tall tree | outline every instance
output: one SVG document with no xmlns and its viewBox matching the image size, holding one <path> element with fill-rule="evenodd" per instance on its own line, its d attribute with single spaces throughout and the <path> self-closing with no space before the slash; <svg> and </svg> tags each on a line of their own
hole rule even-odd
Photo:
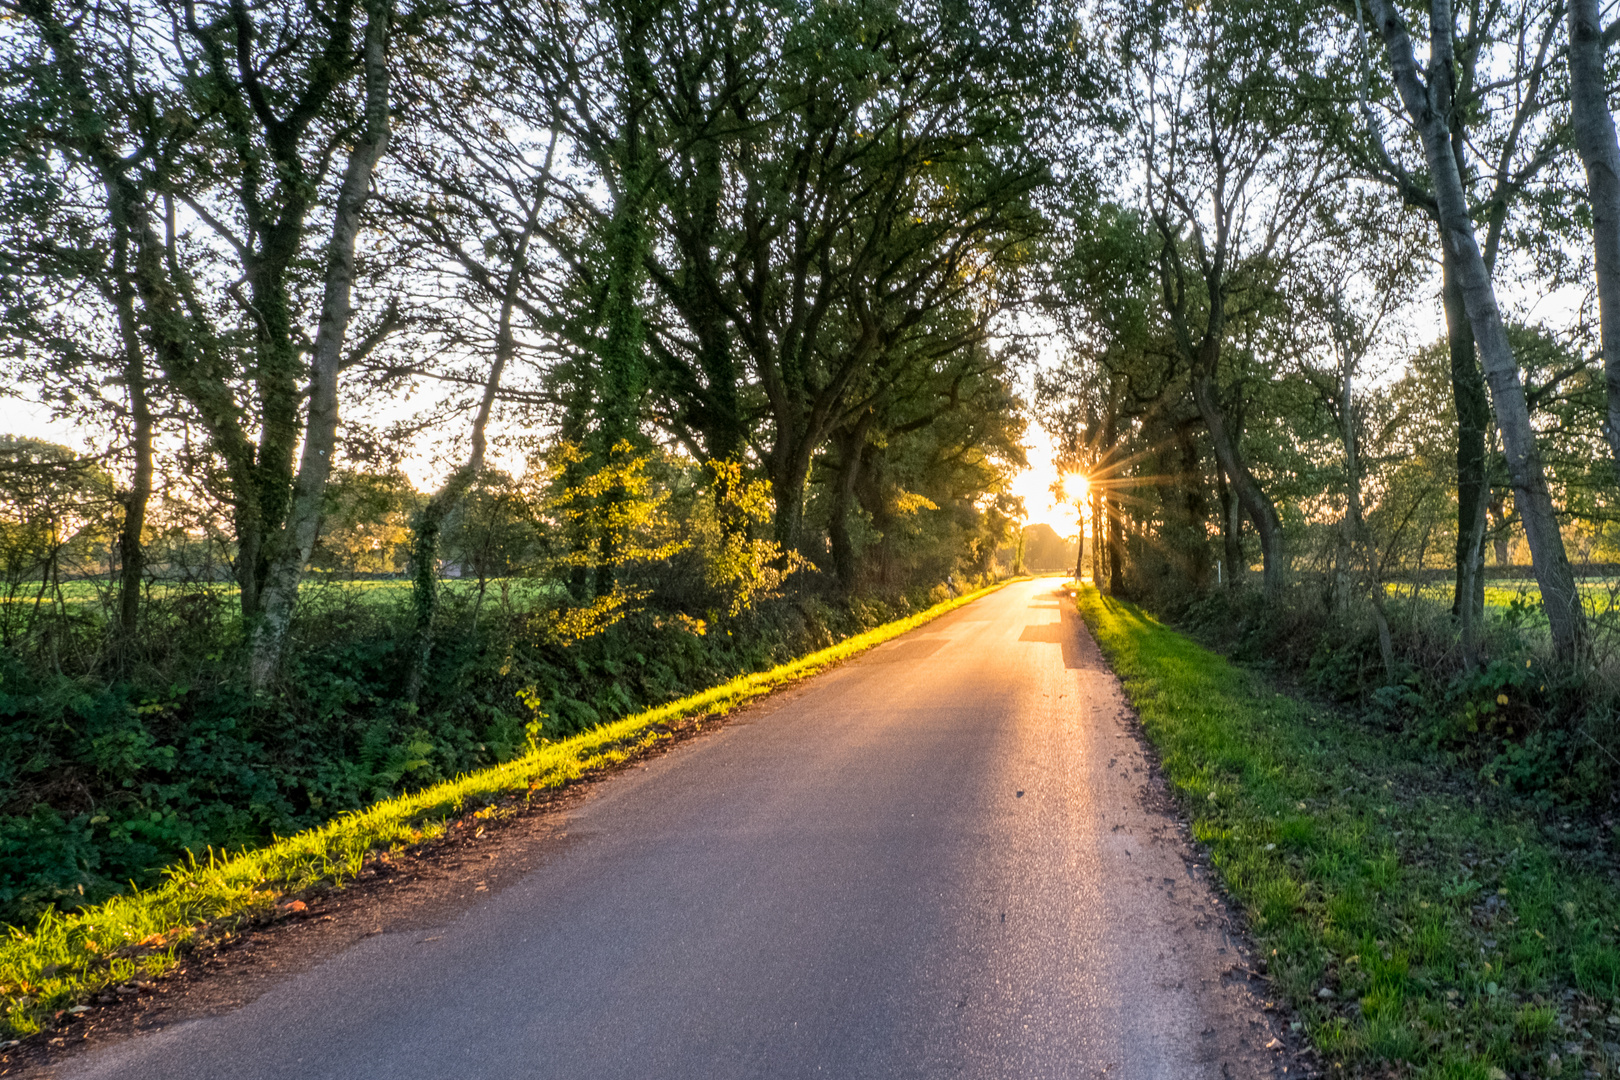
<svg viewBox="0 0 1620 1080">
<path fill-rule="evenodd" d="M 1573 661 L 1585 651 L 1585 618 L 1543 468 L 1518 369 L 1498 305 L 1490 270 L 1479 244 L 1453 145 L 1452 111 L 1455 107 L 1455 57 L 1449 4 L 1437 1 L 1429 18 L 1430 56 L 1427 80 L 1419 68 L 1405 20 L 1388 0 L 1368 0 L 1368 9 L 1405 112 L 1419 135 L 1430 175 L 1444 254 L 1454 268 L 1503 440 L 1504 450 L 1556 651 L 1562 660 Z"/>
<path fill-rule="evenodd" d="M 1602 26 L 1599 0 L 1568 0 L 1568 57 L 1572 122 L 1576 145 L 1586 172 L 1591 211 L 1607 414 L 1604 428 L 1616 474 L 1620 478 L 1620 144 L 1610 107 L 1605 56 L 1610 34 L 1617 32 L 1620 23 L 1612 24 L 1607 33 Z"/>
<path fill-rule="evenodd" d="M 1483 235 L 1482 256 L 1487 272 L 1495 273 L 1503 238 L 1514 216 L 1533 204 L 1538 180 L 1554 159 L 1565 135 L 1549 116 L 1553 93 L 1549 81 L 1560 9 L 1557 4 L 1531 0 L 1513 5 L 1471 4 L 1436 8 L 1434 17 L 1448 19 L 1451 65 L 1449 106 L 1445 116 L 1456 173 Z M 1453 614 L 1470 653 L 1479 639 L 1484 613 L 1483 546 L 1490 493 L 1486 447 L 1492 417 L 1490 401 L 1463 290 L 1461 272 L 1447 244 L 1440 244 L 1441 303 L 1446 322 L 1456 426 L 1455 449 L 1457 512 Z M 1419 137 L 1412 163 L 1386 142 L 1379 110 L 1385 107 L 1372 81 L 1370 53 L 1359 9 L 1355 8 L 1361 131 L 1342 143 L 1353 161 L 1394 189 L 1405 204 L 1422 209 L 1443 235 L 1441 215 Z M 1328 126 L 1348 135 L 1340 113 L 1328 118 Z"/>
<path fill-rule="evenodd" d="M 1301 133 L 1308 101 L 1289 81 L 1289 73 L 1308 70 L 1306 25 L 1269 5 L 1234 3 L 1169 12 L 1157 9 L 1121 16 L 1119 39 L 1131 125 L 1132 151 L 1142 169 L 1140 199 L 1157 233 L 1157 268 L 1162 308 L 1222 474 L 1260 536 L 1266 591 L 1276 593 L 1285 579 L 1288 561 L 1281 516 L 1245 455 L 1224 386 L 1233 336 L 1248 318 L 1275 297 L 1281 270 L 1295 251 L 1314 241 L 1310 210 L 1320 192 L 1334 180 L 1324 147 Z"/>
<path fill-rule="evenodd" d="M 750 5 L 605 5 L 593 12 L 620 36 L 613 49 L 597 42 L 598 33 L 547 36 L 547 70 L 571 88 L 568 133 L 605 175 L 620 176 L 631 136 L 644 140 L 649 217 L 670 241 L 647 246 L 647 276 L 659 299 L 645 319 L 659 416 L 699 457 L 724 459 L 753 452 L 773 484 L 776 540 L 797 544 L 813 457 L 850 411 L 850 394 L 897 354 L 884 346 L 966 286 L 989 297 L 998 279 L 989 271 L 1036 222 L 1027 196 L 1047 180 L 1048 168 L 1025 144 L 1041 120 L 1027 115 L 1029 98 L 1014 72 L 1041 74 L 1039 67 L 957 34 L 957 25 L 934 14 L 866 3 L 793 15 Z M 623 87 L 605 101 L 589 92 L 592 85 Z M 751 423 L 756 406 L 767 423 Z"/>
<path fill-rule="evenodd" d="M 102 186 L 111 225 L 129 236 L 131 276 L 145 334 L 168 387 L 183 400 L 220 458 L 235 525 L 242 609 L 250 629 L 252 679 L 261 686 L 274 669 L 318 527 L 320 506 L 338 435 L 338 373 L 353 358 L 346 351 L 361 215 L 388 132 L 388 53 L 394 13 L 386 0 L 343 0 L 306 10 L 250 9 L 245 5 L 119 6 L 116 21 L 42 0 L 22 0 L 14 8 L 50 55 L 70 108 L 53 136 Z M 114 134 L 132 129 L 126 111 L 176 145 L 170 167 L 144 171 L 151 151 L 117 144 Z M 99 95 L 96 87 L 140 84 L 154 68 L 162 74 L 178 107 L 153 118 L 151 98 Z M 310 219 L 325 193 L 332 199 L 329 237 L 311 252 Z M 312 341 L 300 322 L 301 306 L 320 293 Z M 325 186 L 334 157 L 346 162 L 333 191 Z M 194 233 L 181 219 L 181 207 L 202 229 Z"/>
</svg>

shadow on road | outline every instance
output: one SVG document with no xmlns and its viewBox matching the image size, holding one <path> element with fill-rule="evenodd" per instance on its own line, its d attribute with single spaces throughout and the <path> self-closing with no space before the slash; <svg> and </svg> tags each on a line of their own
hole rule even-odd
<svg viewBox="0 0 1620 1080">
<path fill-rule="evenodd" d="M 1056 623 L 1038 623 L 1026 625 L 1018 640 L 1022 642 L 1051 643 L 1060 645 L 1065 669 L 1080 669 L 1089 667 L 1088 659 L 1081 645 L 1085 632 L 1081 618 L 1071 605 L 1060 601 L 1049 605 L 1032 603 L 1031 607 L 1051 606 L 1060 609 L 1061 621 Z"/>
</svg>

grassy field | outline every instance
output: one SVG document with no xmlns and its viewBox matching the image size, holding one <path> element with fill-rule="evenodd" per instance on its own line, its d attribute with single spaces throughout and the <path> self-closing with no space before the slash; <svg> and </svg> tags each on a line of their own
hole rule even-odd
<svg viewBox="0 0 1620 1080">
<path fill-rule="evenodd" d="M 1276 993 L 1291 1003 L 1331 1075 L 1393 1075 L 1456 1080 L 1620 1075 L 1620 891 L 1613 825 L 1543 814 L 1448 767 L 1414 746 L 1283 694 L 1140 611 L 1083 586 L 1077 593 L 1078 607 L 1122 679 L 1177 794 L 1232 897 L 1246 911 Z"/>
<path fill-rule="evenodd" d="M 1539 588 L 1534 580 L 1487 580 L 1484 592 L 1486 607 L 1506 611 L 1517 605 L 1526 608 L 1534 615 L 1539 615 L 1541 601 Z M 1620 605 L 1617 595 L 1620 591 L 1620 582 L 1603 579 L 1582 579 L 1577 584 L 1589 614 L 1600 614 Z M 1449 608 L 1453 597 L 1453 585 L 1449 582 L 1428 582 L 1417 587 L 1415 594 L 1420 599 L 1441 604 Z M 1385 587 L 1394 600 L 1414 597 L 1414 587 L 1407 583 L 1388 583 Z"/>
<path fill-rule="evenodd" d="M 162 887 L 130 893 L 72 915 L 49 914 L 34 926 L 10 929 L 0 946 L 0 1036 L 16 1039 L 38 1032 L 106 987 L 159 976 L 175 966 L 188 944 L 271 912 L 279 902 L 311 888 L 339 886 L 355 877 L 371 852 L 416 844 L 442 833 L 448 821 L 461 815 L 501 812 L 498 802 L 567 784 L 596 769 L 612 765 L 668 737 L 666 724 L 686 718 L 721 713 L 891 639 L 1002 586 L 1003 582 L 886 624 L 772 670 L 744 676 L 710 690 L 532 750 L 513 761 L 386 801 L 264 848 L 173 867 Z"/>
</svg>

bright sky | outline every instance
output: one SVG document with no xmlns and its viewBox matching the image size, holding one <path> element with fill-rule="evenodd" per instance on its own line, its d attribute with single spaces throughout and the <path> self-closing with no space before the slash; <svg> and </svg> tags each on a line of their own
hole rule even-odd
<svg viewBox="0 0 1620 1080">
<path fill-rule="evenodd" d="M 1061 536 L 1072 536 L 1078 527 L 1074 504 L 1062 505 L 1055 503 L 1050 488 L 1057 475 L 1054 463 L 1054 449 L 1050 438 L 1044 429 L 1032 421 L 1026 430 L 1024 438 L 1030 467 L 1018 476 L 1012 485 L 1012 493 L 1024 499 L 1027 524 L 1047 523 Z"/>
<path fill-rule="evenodd" d="M 46 407 L 11 397 L 0 397 L 0 434 L 5 434 L 37 438 L 71 447 L 81 452 L 89 450 L 88 442 L 73 424 L 63 421 L 53 421 Z"/>
</svg>

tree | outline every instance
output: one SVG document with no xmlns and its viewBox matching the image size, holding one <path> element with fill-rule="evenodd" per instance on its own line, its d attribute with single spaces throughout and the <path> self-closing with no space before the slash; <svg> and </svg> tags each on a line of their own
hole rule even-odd
<svg viewBox="0 0 1620 1080">
<path fill-rule="evenodd" d="M 1534 186 L 1552 163 L 1565 135 L 1549 118 L 1551 51 L 1559 22 L 1557 5 L 1530 2 L 1517 5 L 1481 5 L 1435 9 L 1435 16 L 1446 21 L 1444 39 L 1450 66 L 1444 113 L 1454 171 L 1471 212 L 1483 228 L 1482 260 L 1488 274 L 1495 274 L 1503 237 L 1515 213 L 1540 210 Z M 1385 141 L 1381 109 L 1401 116 L 1400 89 L 1395 103 L 1385 104 L 1371 83 L 1371 60 L 1360 13 L 1356 7 L 1357 56 L 1362 66 L 1358 95 L 1363 131 L 1346 143 L 1350 158 L 1394 189 L 1405 204 L 1422 209 L 1440 230 L 1441 297 L 1447 325 L 1456 426 L 1457 523 L 1453 612 L 1470 651 L 1479 636 L 1484 607 L 1483 548 L 1489 501 L 1486 442 L 1492 419 L 1490 399 L 1463 288 L 1462 271 L 1444 238 L 1445 228 L 1419 125 L 1409 126 L 1417 145 L 1415 161 L 1408 161 Z M 1493 79 L 1488 73 L 1503 67 L 1507 76 Z"/>
<path fill-rule="evenodd" d="M 5 238 L 0 243 L 11 373 L 19 385 L 36 384 L 58 415 L 76 418 L 95 428 L 113 428 L 122 442 L 130 482 L 121 497 L 124 512 L 119 537 L 119 628 L 122 645 L 136 632 L 145 562 L 142 536 L 153 486 L 155 411 L 149 344 L 142 337 L 134 277 L 131 221 L 108 211 L 104 179 L 86 171 L 75 140 L 62 132 L 83 121 L 84 95 L 92 92 L 114 127 L 100 133 L 103 139 L 138 148 L 123 161 L 120 178 L 130 192 L 150 191 L 157 175 L 174 164 L 175 144 L 161 118 L 175 106 L 175 90 L 124 64 L 70 65 L 58 71 L 47 42 L 24 35 L 9 40 L 8 83 L 0 141 L 12 170 L 4 195 Z M 111 33 L 98 46 L 116 57 L 119 32 L 134 37 L 133 10 L 120 4 L 101 12 Z"/>
<path fill-rule="evenodd" d="M 340 372 L 355 359 L 345 351 L 356 271 L 356 241 L 373 173 L 386 146 L 389 125 L 388 58 L 394 15 L 386 0 L 339 0 L 323 8 L 250 10 L 246 5 L 115 7 L 115 20 L 59 12 L 52 0 L 21 0 L 13 7 L 52 58 L 51 77 L 60 83 L 64 120 L 41 134 L 103 187 L 109 221 L 130 238 L 133 291 L 141 303 L 141 324 L 168 384 L 208 434 L 233 508 L 242 609 L 250 627 L 251 680 L 262 687 L 274 671 L 318 525 L 325 486 L 337 443 Z M 153 93 L 125 97 L 97 89 L 143 84 L 151 66 L 162 73 L 179 108 L 155 117 Z M 309 249 L 310 226 L 335 156 L 345 163 L 331 193 L 330 233 L 316 252 Z M 320 294 L 312 341 L 300 324 L 304 269 L 311 261 L 320 268 L 308 285 Z M 146 171 L 147 157 L 169 142 L 177 143 L 172 167 Z M 139 132 L 147 145 L 130 153 L 114 139 L 127 130 Z M 196 234 L 180 222 L 180 206 L 204 228 Z M 223 306 L 210 299 L 214 287 L 232 303 Z"/>
<path fill-rule="evenodd" d="M 1187 369 L 1191 395 L 1208 434 L 1222 475 L 1259 534 L 1268 593 L 1280 590 L 1288 566 L 1283 527 L 1276 505 L 1245 458 L 1222 385 L 1234 332 L 1275 296 L 1282 271 L 1297 251 L 1316 240 L 1309 209 L 1336 177 L 1323 147 L 1303 133 L 1308 101 L 1288 81 L 1289 72 L 1309 71 L 1306 24 L 1280 16 L 1273 6 L 1235 3 L 1169 14 L 1157 9 L 1121 18 L 1120 47 L 1133 153 L 1142 167 L 1141 205 L 1156 232 L 1156 266 L 1162 306 L 1181 364 Z"/>
<path fill-rule="evenodd" d="M 613 206 L 597 209 L 604 235 L 614 235 L 625 202 L 645 168 L 645 218 L 662 232 L 645 250 L 646 281 L 655 294 L 640 298 L 656 419 L 702 461 L 756 457 L 772 483 L 777 542 L 797 545 L 813 457 L 838 426 L 861 410 L 849 400 L 852 387 L 893 376 L 894 343 L 967 291 L 989 301 L 1021 238 L 1040 227 L 1027 198 L 1048 176 L 1047 167 L 1027 147 L 1041 120 L 1029 114 L 1026 76 L 1042 74 L 1027 50 L 1003 50 L 959 36 L 953 21 L 875 3 L 788 16 L 770 9 L 673 5 L 603 5 L 590 31 L 550 34 L 536 56 L 568 107 L 560 109 L 570 138 L 608 181 Z M 615 96 L 592 96 L 597 86 L 613 87 Z"/>
<path fill-rule="evenodd" d="M 1620 479 L 1620 143 L 1609 104 L 1605 54 L 1610 38 L 1620 27 L 1620 22 L 1603 29 L 1598 0 L 1569 0 L 1567 11 L 1569 69 L 1572 128 L 1579 154 L 1586 172 L 1591 213 L 1607 411 L 1604 428 L 1616 474 Z"/>
<path fill-rule="evenodd" d="M 398 169 L 378 196 L 388 218 L 402 225 L 397 256 L 420 292 L 412 314 L 421 337 L 431 341 L 430 362 L 410 365 L 397 355 L 374 362 L 375 377 L 386 383 L 404 370 L 457 390 L 444 412 L 454 416 L 472 414 L 465 430 L 466 453 L 416 513 L 410 541 L 416 630 L 406 697 L 414 702 L 434 645 L 442 532 L 485 470 L 490 426 L 498 405 L 533 404 L 536 371 L 545 369 L 540 353 L 558 325 L 554 313 L 562 304 L 557 276 L 567 276 L 567 257 L 576 250 L 558 219 L 557 134 L 546 96 L 531 94 L 524 58 L 488 49 L 506 28 L 497 10 L 452 26 L 438 40 L 420 43 L 404 73 L 398 96 L 410 104 L 393 146 Z"/>
<path fill-rule="evenodd" d="M 56 611 L 62 599 L 63 572 L 83 574 L 105 550 L 111 508 L 115 503 L 112 478 L 94 461 L 61 446 L 26 437 L 0 436 L 0 591 L 0 644 L 11 646 L 30 630 L 38 628 L 43 613 Z"/>
<path fill-rule="evenodd" d="M 1573 661 L 1585 651 L 1585 619 L 1549 491 L 1511 344 L 1497 302 L 1489 267 L 1477 239 L 1452 140 L 1451 112 L 1455 105 L 1453 30 L 1447 5 L 1437 4 L 1430 18 L 1430 78 L 1425 80 L 1419 70 L 1405 21 L 1387 0 L 1368 0 L 1371 19 L 1384 44 L 1386 59 L 1405 111 L 1420 137 L 1430 175 L 1444 254 L 1453 266 L 1492 400 L 1519 511 L 1523 521 L 1556 652 L 1563 661 Z"/>
</svg>

